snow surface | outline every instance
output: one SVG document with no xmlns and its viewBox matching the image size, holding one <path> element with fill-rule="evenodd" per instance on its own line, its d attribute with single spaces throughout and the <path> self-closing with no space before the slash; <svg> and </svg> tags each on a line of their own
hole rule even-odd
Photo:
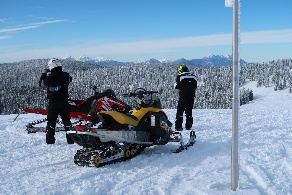
<svg viewBox="0 0 292 195">
<path fill-rule="evenodd" d="M 56 132 L 56 145 L 45 145 L 45 133 L 28 134 L 25 130 L 25 125 L 34 120 L 43 118 L 44 116 L 32 114 L 21 114 L 15 122 L 12 122 L 16 115 L 0 115 L 0 194 L 110 194 L 117 195 L 124 194 L 171 195 L 234 194 L 269 194 L 282 195 L 292 194 L 292 108 L 291 104 L 292 96 L 287 90 L 275 91 L 271 88 L 256 88 L 254 83 L 248 83 L 244 88 L 252 88 L 254 93 L 254 100 L 248 104 L 240 107 L 239 146 L 239 188 L 235 191 L 231 191 L 231 141 L 232 131 L 231 110 L 193 110 L 195 123 L 192 129 L 196 130 L 197 138 L 196 145 L 181 153 L 175 154 L 170 151 L 178 147 L 178 143 L 172 143 L 162 146 L 156 146 L 145 149 L 140 155 L 130 160 L 98 168 L 92 167 L 80 167 L 74 164 L 73 157 L 77 149 L 82 148 L 77 145 L 66 145 L 64 132 Z M 165 109 L 172 123 L 175 118 L 175 110 Z M 189 131 L 183 131 L 183 135 L 187 139 Z"/>
</svg>

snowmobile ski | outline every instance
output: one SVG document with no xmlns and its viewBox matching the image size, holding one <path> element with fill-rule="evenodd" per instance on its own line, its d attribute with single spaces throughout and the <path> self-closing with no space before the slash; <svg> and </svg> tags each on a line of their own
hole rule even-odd
<svg viewBox="0 0 292 195">
<path fill-rule="evenodd" d="M 42 132 L 46 132 L 46 127 L 27 127 L 27 129 L 26 129 L 28 133 L 28 134 L 33 133 Z M 55 127 L 55 132 L 65 131 L 64 127 Z"/>
<path fill-rule="evenodd" d="M 44 126 L 34 126 L 45 122 L 47 122 L 47 118 L 43 118 L 45 119 L 37 120 L 27 124 L 26 127 L 26 132 L 27 130 L 28 134 L 33 133 L 42 132 L 46 132 L 46 127 Z M 57 120 L 57 124 L 62 125 L 60 126 L 55 127 L 55 132 L 65 131 L 65 127 L 64 129 L 63 124 L 61 120 Z M 78 120 L 80 121 L 76 121 L 71 124 L 74 125 L 78 124 L 82 122 L 82 120 Z"/>
<path fill-rule="evenodd" d="M 190 135 L 189 141 L 185 144 L 184 143 L 181 138 L 180 144 L 181 144 L 179 148 L 173 151 L 173 153 L 179 153 L 183 151 L 183 150 L 187 150 L 188 148 L 189 147 L 194 145 L 195 143 L 196 136 L 195 131 L 191 130 Z"/>
</svg>

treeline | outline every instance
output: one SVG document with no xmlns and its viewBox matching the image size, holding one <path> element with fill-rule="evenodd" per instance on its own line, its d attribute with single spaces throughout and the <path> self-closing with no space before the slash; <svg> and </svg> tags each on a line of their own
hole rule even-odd
<svg viewBox="0 0 292 195">
<path fill-rule="evenodd" d="M 91 87 L 96 86 L 100 92 L 106 89 L 111 88 L 121 100 L 131 104 L 128 99 L 124 99 L 121 94 L 129 92 L 138 87 L 142 87 L 148 90 L 158 90 L 164 108 L 172 109 L 176 108 L 178 97 L 178 92 L 174 88 L 174 84 L 177 72 L 178 65 L 166 65 L 150 64 L 146 65 L 140 64 L 132 64 L 120 66 L 101 66 L 84 63 L 85 62 L 64 60 L 63 63 L 63 69 L 71 74 L 73 78 L 72 82 L 69 86 L 70 99 L 85 99 L 93 94 Z M 0 64 L 1 68 L 1 77 L 2 83 L 0 87 L 1 113 L 4 114 L 17 113 L 19 108 L 29 107 L 32 108 L 46 108 L 46 89 L 39 86 L 39 79 L 41 74 L 41 70 L 47 66 L 48 59 L 39 59 L 14 63 Z M 194 108 L 201 109 L 228 109 L 232 108 L 232 66 L 224 67 L 192 66 L 188 66 L 192 73 L 196 75 L 198 79 L 198 86 Z M 292 92 L 292 59 L 272 61 L 265 63 L 261 63 L 249 64 L 241 66 L 239 83 L 242 87 L 246 81 L 256 81 L 258 87 L 269 87 L 273 86 L 275 90 L 279 90 L 287 88 Z M 240 93 L 240 105 L 245 104 L 252 100 L 254 95 L 252 90 L 241 88 Z"/>
</svg>

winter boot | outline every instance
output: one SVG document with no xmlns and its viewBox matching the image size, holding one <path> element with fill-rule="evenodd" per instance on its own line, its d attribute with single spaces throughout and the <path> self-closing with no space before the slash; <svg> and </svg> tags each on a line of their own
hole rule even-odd
<svg viewBox="0 0 292 195">
<path fill-rule="evenodd" d="M 46 143 L 49 144 L 55 144 L 55 135 L 54 137 L 55 133 L 55 129 L 51 127 L 46 127 Z"/>
<path fill-rule="evenodd" d="M 67 144 L 74 144 L 74 142 L 68 134 L 66 133 L 66 136 Z M 65 130 L 66 132 L 69 131 L 71 127 L 72 126 L 65 126 Z"/>
<path fill-rule="evenodd" d="M 66 133 L 67 144 L 74 144 L 74 142 L 68 134 Z"/>
<path fill-rule="evenodd" d="M 193 117 L 189 116 L 186 116 L 186 125 L 185 126 L 186 130 L 190 130 L 192 127 L 193 121 Z"/>
<path fill-rule="evenodd" d="M 183 120 L 183 116 L 176 115 L 175 126 L 175 130 L 178 131 L 182 131 L 183 130 L 182 126 Z"/>
<path fill-rule="evenodd" d="M 55 144 L 55 139 L 54 135 L 50 133 L 46 133 L 46 143 L 49 144 Z"/>
</svg>

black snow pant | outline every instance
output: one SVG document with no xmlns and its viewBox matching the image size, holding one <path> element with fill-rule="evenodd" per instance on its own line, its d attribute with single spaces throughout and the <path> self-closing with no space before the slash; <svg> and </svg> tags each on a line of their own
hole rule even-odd
<svg viewBox="0 0 292 195">
<path fill-rule="evenodd" d="M 65 101 L 49 101 L 48 112 L 47 118 L 48 122 L 47 123 L 46 142 L 48 144 L 54 144 L 55 142 L 55 136 L 54 138 L 55 132 L 56 123 L 58 116 L 59 115 L 60 115 L 63 123 L 64 125 L 65 131 L 67 131 L 70 129 L 71 125 L 69 109 L 69 105 L 67 100 L 63 100 Z M 74 143 L 68 135 L 66 133 L 67 142 L 68 144 L 72 144 Z"/>
<path fill-rule="evenodd" d="M 176 116 L 175 127 L 176 130 L 180 130 L 182 129 L 183 117 L 183 113 L 185 113 L 186 119 L 185 128 L 187 129 L 191 129 L 193 122 L 192 111 L 194 103 L 194 97 L 192 96 L 188 97 L 179 97 L 179 99 L 178 103 Z"/>
</svg>

